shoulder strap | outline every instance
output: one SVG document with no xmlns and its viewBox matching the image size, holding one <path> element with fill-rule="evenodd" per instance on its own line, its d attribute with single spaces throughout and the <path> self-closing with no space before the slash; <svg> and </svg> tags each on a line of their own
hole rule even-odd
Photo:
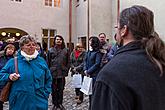
<svg viewBox="0 0 165 110">
<path fill-rule="evenodd" d="M 14 61 L 15 69 L 16 74 L 20 74 L 18 72 L 18 62 L 17 57 L 14 57 Z"/>
</svg>

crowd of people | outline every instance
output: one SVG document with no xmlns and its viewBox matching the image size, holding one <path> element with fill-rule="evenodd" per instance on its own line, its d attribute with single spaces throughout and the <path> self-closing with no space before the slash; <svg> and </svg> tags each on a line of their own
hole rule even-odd
<svg viewBox="0 0 165 110">
<path fill-rule="evenodd" d="M 4 45 L 0 42 L 1 53 L 0 54 L 0 92 L 8 81 L 12 81 L 12 85 L 9 96 L 9 110 L 48 110 L 48 100 L 50 93 L 52 96 L 52 102 L 53 106 L 52 110 L 64 110 L 66 109 L 63 104 L 63 94 L 65 87 L 65 78 L 67 77 L 70 69 L 71 75 L 80 74 L 83 82 L 84 76 L 92 77 L 92 93 L 89 97 L 89 110 L 165 110 L 165 75 L 165 47 L 164 43 L 154 29 L 154 15 L 152 11 L 142 6 L 133 6 L 123 10 L 120 15 L 114 38 L 116 42 L 112 47 L 106 40 L 106 33 L 101 33 L 97 36 L 91 36 L 88 41 L 89 45 L 89 49 L 85 50 L 81 42 L 77 43 L 72 53 L 65 45 L 64 37 L 60 35 L 56 35 L 54 39 L 54 46 L 49 49 L 46 54 L 45 54 L 40 43 L 35 41 L 33 37 L 29 35 L 22 36 L 19 41 L 19 49 L 18 47 L 18 43 L 8 43 Z M 84 95 L 79 87 L 75 89 L 75 100 L 77 104 L 83 103 Z M 18 74 L 16 74 L 15 69 L 14 57 L 17 57 L 18 67 Z M 3 101 L 0 100 L 0 110 L 3 110 Z"/>
</svg>

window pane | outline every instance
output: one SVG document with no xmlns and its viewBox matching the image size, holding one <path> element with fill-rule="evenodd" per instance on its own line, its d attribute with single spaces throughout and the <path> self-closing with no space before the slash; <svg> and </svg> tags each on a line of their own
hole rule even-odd
<svg viewBox="0 0 165 110">
<path fill-rule="evenodd" d="M 50 37 L 54 37 L 55 33 L 55 30 L 50 30 Z"/>
<path fill-rule="evenodd" d="M 48 30 L 47 29 L 43 29 L 43 36 L 48 36 Z"/>
<path fill-rule="evenodd" d="M 20 2 L 23 0 L 12 0 L 10 1 Z"/>
<path fill-rule="evenodd" d="M 61 1 L 62 0 L 54 0 L 54 7 L 60 7 Z"/>
<path fill-rule="evenodd" d="M 54 7 L 56 7 L 56 2 L 58 1 L 54 0 Z"/>
<path fill-rule="evenodd" d="M 58 0 L 58 7 L 60 7 L 60 2 L 62 1 Z"/>
<path fill-rule="evenodd" d="M 45 5 L 48 6 L 48 2 L 50 1 L 46 0 L 45 1 Z"/>
<path fill-rule="evenodd" d="M 52 0 L 49 0 L 49 6 L 52 6 Z"/>
</svg>

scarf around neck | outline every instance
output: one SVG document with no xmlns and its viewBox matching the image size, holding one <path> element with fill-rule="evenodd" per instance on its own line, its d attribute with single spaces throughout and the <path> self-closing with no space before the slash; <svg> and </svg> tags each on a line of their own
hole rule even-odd
<svg viewBox="0 0 165 110">
<path fill-rule="evenodd" d="M 31 55 L 26 54 L 25 52 L 21 50 L 21 55 L 24 56 L 27 61 L 29 61 L 35 59 L 39 53 L 38 52 L 36 49 L 35 52 Z"/>
<path fill-rule="evenodd" d="M 77 51 L 79 50 L 75 51 L 75 57 L 77 60 L 80 55 L 81 51 Z"/>
</svg>

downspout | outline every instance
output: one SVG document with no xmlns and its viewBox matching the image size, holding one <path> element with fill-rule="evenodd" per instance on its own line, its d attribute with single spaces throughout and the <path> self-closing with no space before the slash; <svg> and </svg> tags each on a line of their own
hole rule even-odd
<svg viewBox="0 0 165 110">
<path fill-rule="evenodd" d="M 90 9 L 89 5 L 90 7 L 89 2 L 90 4 L 89 0 L 88 0 L 87 5 L 87 40 L 88 48 L 87 48 L 89 51 L 89 44 L 90 30 L 90 10 L 88 9 Z"/>
<path fill-rule="evenodd" d="M 72 0 L 69 0 L 69 51 L 71 52 L 72 51 L 72 47 L 71 43 L 72 39 Z"/>
<path fill-rule="evenodd" d="M 120 10 L 120 0 L 118 0 L 117 3 L 117 24 L 119 22 Z"/>
</svg>

